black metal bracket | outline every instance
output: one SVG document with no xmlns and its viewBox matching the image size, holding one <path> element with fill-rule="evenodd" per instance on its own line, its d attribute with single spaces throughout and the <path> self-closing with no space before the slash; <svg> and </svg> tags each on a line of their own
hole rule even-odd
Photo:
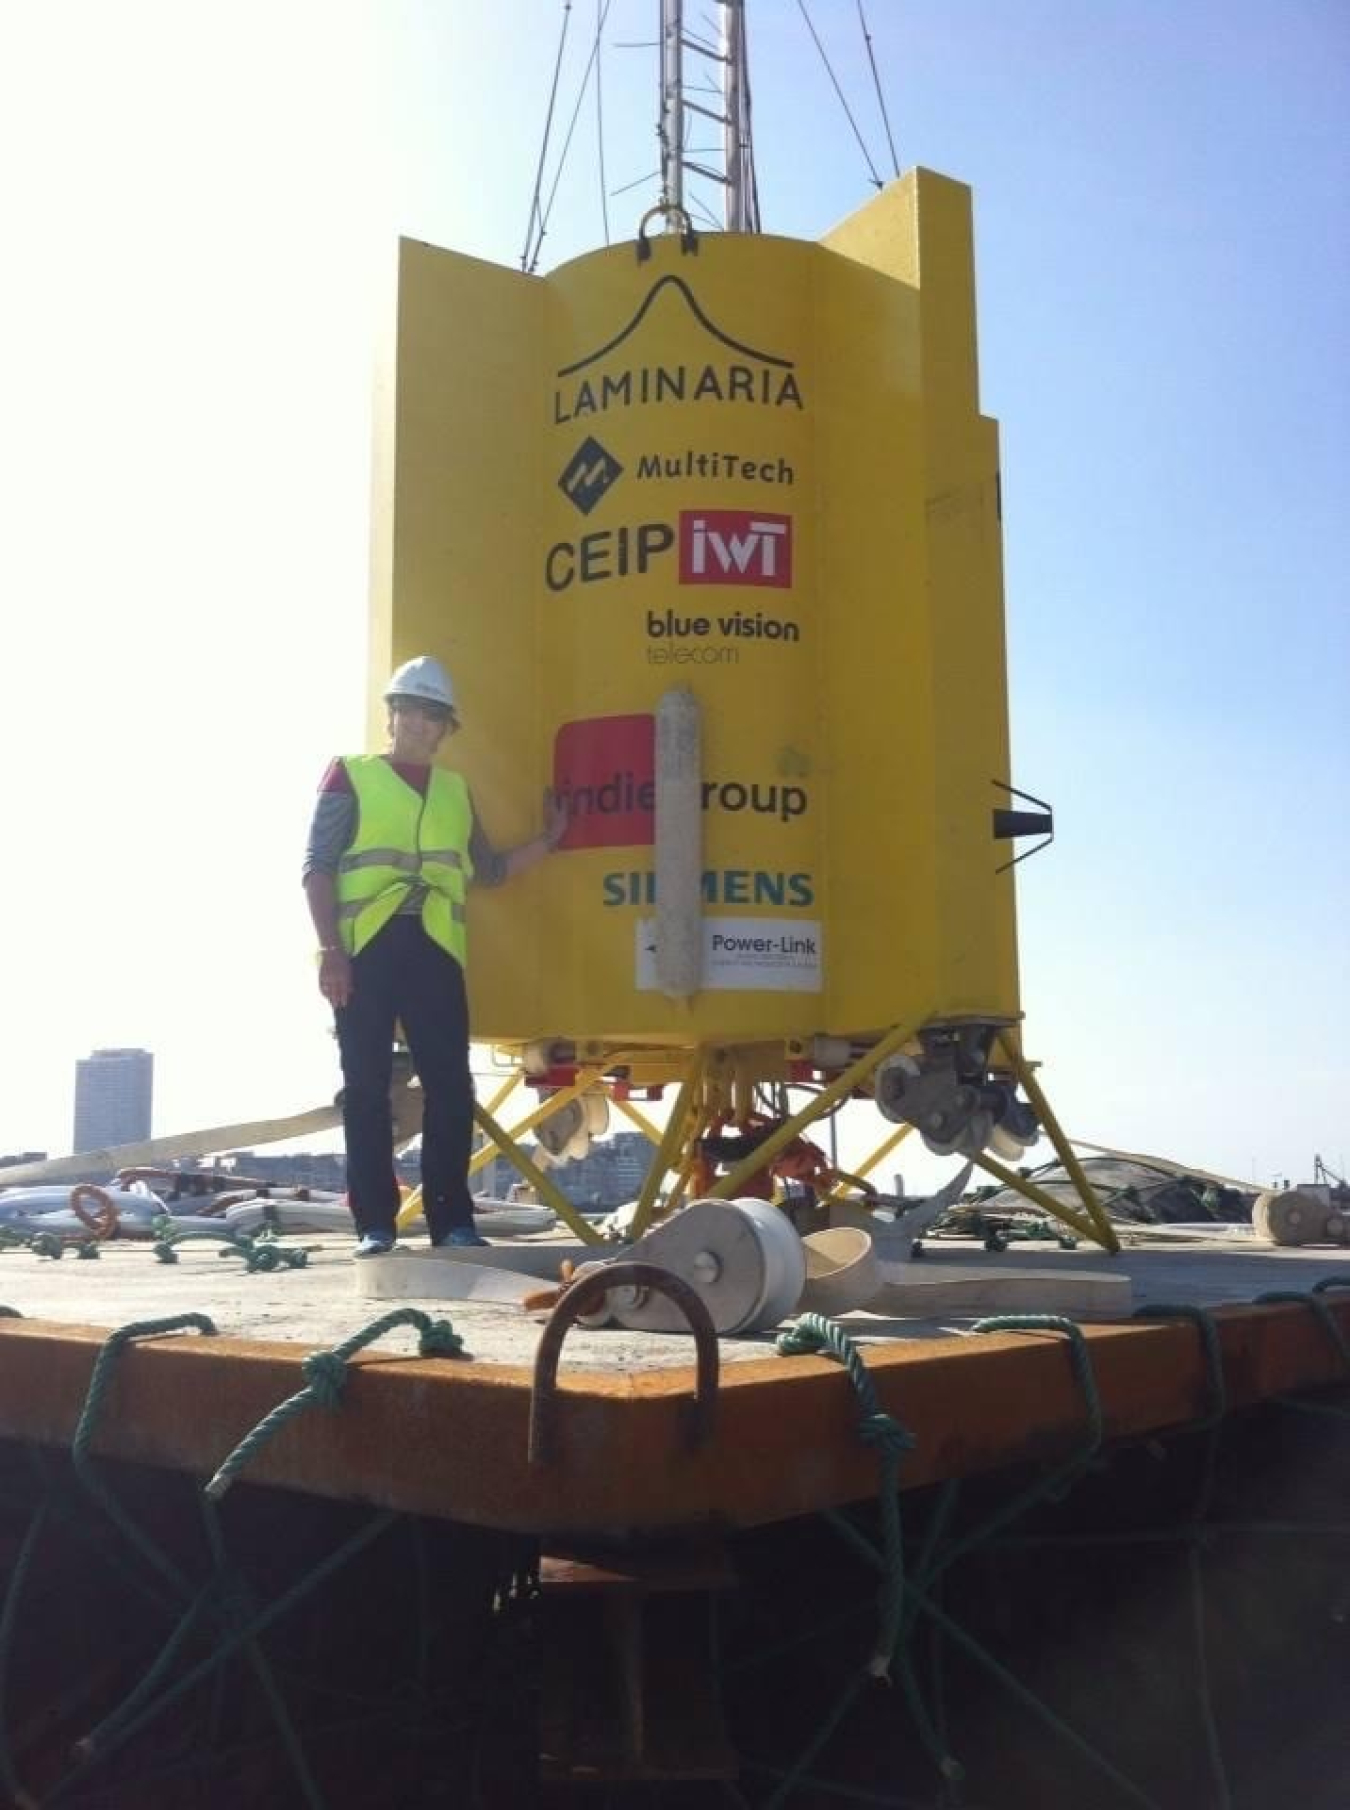
<svg viewBox="0 0 1350 1810">
<path fill-rule="evenodd" d="M 993 834 L 996 839 L 1011 840 L 1022 836 L 1039 835 L 1043 840 L 999 866 L 995 873 L 1004 872 L 1048 847 L 1055 839 L 1053 807 L 1045 801 L 1018 789 L 1007 782 L 995 779 L 990 782 L 1011 797 L 1040 808 L 1034 812 L 1003 808 L 992 811 Z"/>
</svg>

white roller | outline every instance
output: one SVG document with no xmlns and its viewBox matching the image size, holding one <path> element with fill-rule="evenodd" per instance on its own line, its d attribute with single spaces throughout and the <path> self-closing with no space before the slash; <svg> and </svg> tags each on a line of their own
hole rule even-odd
<svg viewBox="0 0 1350 1810">
<path fill-rule="evenodd" d="M 696 1290 L 707 1308 L 718 1334 L 743 1334 L 775 1326 L 796 1308 L 806 1277 L 806 1261 L 800 1238 L 785 1214 L 768 1202 L 755 1199 L 727 1200 L 696 1200 L 617 1255 L 616 1261 L 648 1261 L 678 1276 Z M 630 1329 L 657 1332 L 686 1332 L 690 1329 L 680 1309 L 665 1296 L 624 1288 L 608 1297 L 611 1317 Z"/>
<path fill-rule="evenodd" d="M 702 907 L 701 708 L 695 695 L 684 687 L 665 692 L 657 705 L 655 729 L 655 963 L 658 986 L 669 998 L 690 998 L 700 990 L 703 978 Z"/>
</svg>

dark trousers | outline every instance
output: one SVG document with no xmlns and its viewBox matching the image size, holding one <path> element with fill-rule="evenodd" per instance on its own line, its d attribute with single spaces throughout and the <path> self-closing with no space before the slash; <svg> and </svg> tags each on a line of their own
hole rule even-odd
<svg viewBox="0 0 1350 1810">
<path fill-rule="evenodd" d="M 472 1200 L 466 1180 L 473 1128 L 473 1087 L 469 1064 L 469 1024 L 462 966 L 427 936 L 417 915 L 395 916 L 353 960 L 353 994 L 348 1004 L 334 1012 L 342 1065 L 348 1196 L 358 1233 L 393 1233 L 400 1200 L 393 1168 L 393 1134 L 390 1094 L 395 1021 L 400 1020 L 424 1095 L 421 1164 L 424 1212 L 433 1241 L 455 1227 L 472 1225 Z"/>
</svg>

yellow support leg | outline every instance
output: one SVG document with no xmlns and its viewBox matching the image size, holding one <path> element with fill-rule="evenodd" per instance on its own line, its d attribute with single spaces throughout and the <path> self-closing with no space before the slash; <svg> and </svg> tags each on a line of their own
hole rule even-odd
<svg viewBox="0 0 1350 1810">
<path fill-rule="evenodd" d="M 660 1128 L 629 1101 L 615 1096 L 611 1096 L 611 1103 L 655 1145 L 660 1145 L 663 1134 Z"/>
<path fill-rule="evenodd" d="M 522 1071 L 517 1068 L 505 1077 L 487 1104 L 487 1110 L 495 1115 L 519 1084 L 522 1078 Z"/>
<path fill-rule="evenodd" d="M 985 1152 L 969 1159 L 1009 1189 L 1013 1190 L 1057 1220 L 1067 1225 L 1081 1236 L 1095 1242 L 1101 1242 L 1097 1228 L 1086 1215 L 1064 1205 L 1035 1184 Z M 1106 1247 L 1118 1249 L 1118 1245 Z"/>
<path fill-rule="evenodd" d="M 513 1128 L 510 1137 L 516 1139 L 565 1105 L 595 1079 L 592 1073 L 587 1078 L 543 1101 L 539 1107 Z M 401 1207 L 395 1224 L 401 1230 L 413 1221 L 422 1207 L 422 1190 L 420 1186 L 410 1194 Z M 495 1143 L 488 1141 L 470 1159 L 466 1173 L 469 1180 L 480 1173 L 498 1154 Z M 506 1085 L 500 1087 L 485 1110 L 494 1116 L 498 1106 L 515 1088 L 519 1077 L 511 1077 Z"/>
<path fill-rule="evenodd" d="M 914 1130 L 914 1126 L 908 1122 L 898 1126 L 851 1174 L 850 1179 L 859 1180 L 863 1179 Z M 824 1205 L 842 1200 L 849 1191 L 848 1183 L 844 1182 L 833 1189 L 825 1198 Z"/>
<path fill-rule="evenodd" d="M 420 1185 L 409 1193 L 403 1201 L 396 1216 L 396 1229 L 402 1231 L 415 1220 L 422 1207 L 422 1189 Z"/>
<path fill-rule="evenodd" d="M 898 1050 L 916 1034 L 917 1025 L 901 1025 L 895 1027 L 876 1045 L 846 1069 L 801 1111 L 770 1134 L 753 1153 L 734 1168 L 711 1189 L 711 1196 L 718 1198 L 732 1198 L 748 1179 L 762 1169 L 812 1123 L 837 1102 L 847 1098 L 853 1089 L 869 1078 L 879 1063 Z"/>
<path fill-rule="evenodd" d="M 490 1140 L 512 1163 L 518 1171 L 534 1188 L 542 1201 L 553 1209 L 573 1233 L 586 1244 L 599 1244 L 603 1242 L 602 1235 L 581 1216 L 573 1205 L 484 1107 L 475 1101 L 474 1119 Z"/>
<path fill-rule="evenodd" d="M 598 1070 L 579 1071 L 576 1081 L 541 1101 L 537 1107 L 511 1128 L 510 1137 L 516 1140 L 555 1114 L 571 1101 L 577 1098 L 598 1080 Z M 471 1159 L 468 1174 L 473 1175 L 493 1158 L 492 1146 L 486 1146 Z M 489 1104 L 488 1111 L 493 1113 L 494 1107 Z"/>
<path fill-rule="evenodd" d="M 1032 1070 L 1023 1057 L 1014 1039 L 1000 1034 L 998 1041 L 1013 1067 L 1020 1084 L 1048 1134 L 1061 1162 L 1072 1181 L 1094 1230 L 1086 1234 L 1114 1255 L 1120 1252 L 1119 1239 L 1100 1204 L 1082 1166 L 1064 1134 Z"/>
<path fill-rule="evenodd" d="M 685 1140 L 685 1133 L 708 1063 L 707 1053 L 699 1049 L 695 1054 L 682 1084 L 638 1199 L 631 1229 L 632 1237 L 636 1239 L 644 1232 L 654 1212 L 661 1181 L 671 1167 Z"/>
</svg>

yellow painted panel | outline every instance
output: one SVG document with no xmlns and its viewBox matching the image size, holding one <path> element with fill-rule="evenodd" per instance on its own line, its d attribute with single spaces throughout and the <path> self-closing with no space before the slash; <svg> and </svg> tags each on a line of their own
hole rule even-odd
<svg viewBox="0 0 1350 1810">
<path fill-rule="evenodd" d="M 489 834 L 504 844 L 534 829 L 542 785 L 557 783 L 573 802 L 568 843 L 534 874 L 471 901 L 471 995 L 477 1034 L 505 1044 L 545 1037 L 686 1045 L 860 1033 L 943 1015 L 1017 1012 L 1012 887 L 990 828 L 1007 751 L 995 426 L 977 415 L 968 194 L 923 171 L 894 186 L 819 246 L 759 236 L 706 236 L 692 256 L 673 238 L 598 252 L 537 280 L 418 244 L 401 249 L 396 374 L 385 391 L 378 438 L 372 678 L 417 650 L 444 657 L 461 692 L 464 729 L 445 752 L 466 773 Z M 688 688 L 703 707 L 704 988 L 686 1002 L 656 990 L 648 930 L 654 914 L 653 715 L 665 691 Z"/>
</svg>

